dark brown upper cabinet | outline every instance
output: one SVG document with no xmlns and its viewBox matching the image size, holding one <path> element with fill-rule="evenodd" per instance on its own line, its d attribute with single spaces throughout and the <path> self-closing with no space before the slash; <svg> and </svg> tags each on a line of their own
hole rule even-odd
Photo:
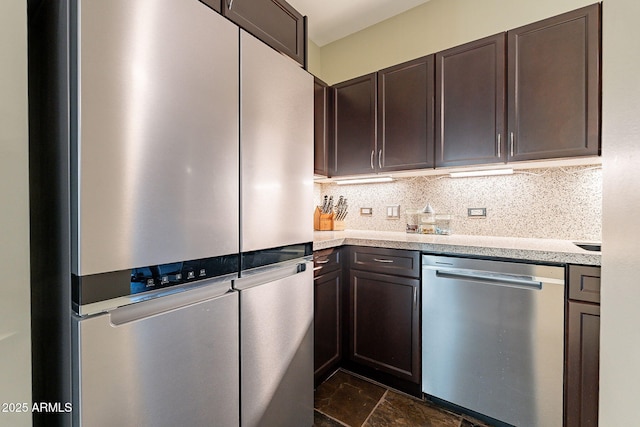
<svg viewBox="0 0 640 427">
<path fill-rule="evenodd" d="M 378 132 L 376 153 L 378 171 L 394 171 L 434 167 L 434 54 L 382 70 L 378 72 Z"/>
<path fill-rule="evenodd" d="M 330 115 L 329 111 L 331 90 L 329 86 L 318 78 L 314 78 L 314 174 L 324 176 L 328 176 L 329 172 L 329 127 Z"/>
<path fill-rule="evenodd" d="M 221 0 L 200 0 L 200 1 L 219 13 L 221 12 Z"/>
<path fill-rule="evenodd" d="M 245 30 L 275 49 L 291 57 L 304 67 L 306 54 L 306 21 L 303 16 L 284 0 L 222 0 L 222 14 Z"/>
<path fill-rule="evenodd" d="M 505 33 L 492 36 L 436 53 L 436 126 L 436 167 L 469 165 L 504 162 L 507 158 L 503 148 L 504 139 L 505 103 Z"/>
<path fill-rule="evenodd" d="M 509 160 L 531 160 L 591 155 L 599 155 L 600 111 L 600 4 L 595 4 L 512 30 L 508 32 L 508 72 L 509 84 L 508 106 Z"/>
<path fill-rule="evenodd" d="M 333 135 L 330 172 L 330 176 L 339 176 L 371 173 L 375 172 L 376 154 L 376 137 L 377 83 L 376 72 L 359 77 L 334 85 L 333 100 Z"/>
</svg>

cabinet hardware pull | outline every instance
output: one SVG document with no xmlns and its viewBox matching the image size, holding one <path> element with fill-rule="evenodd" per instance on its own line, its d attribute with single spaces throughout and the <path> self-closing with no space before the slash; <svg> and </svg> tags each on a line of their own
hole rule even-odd
<svg viewBox="0 0 640 427">
<path fill-rule="evenodd" d="M 414 306 L 414 310 L 416 310 L 418 306 L 418 288 L 416 287 L 415 286 L 413 294 Z"/>
<path fill-rule="evenodd" d="M 510 137 L 510 156 L 513 157 L 514 155 L 514 132 L 511 132 Z"/>
<path fill-rule="evenodd" d="M 233 1 L 235 0 L 229 0 L 228 3 L 228 9 L 230 10 L 232 9 Z"/>
<path fill-rule="evenodd" d="M 383 263 L 391 263 L 395 262 L 393 260 L 383 259 L 374 258 L 373 260 L 376 262 Z"/>
<path fill-rule="evenodd" d="M 326 264 L 330 261 L 327 259 L 323 260 L 316 260 L 315 263 L 318 264 Z"/>
<path fill-rule="evenodd" d="M 382 169 L 382 150 L 379 150 L 378 160 L 379 168 Z"/>
<path fill-rule="evenodd" d="M 372 150 L 371 153 L 370 161 L 371 169 L 374 169 L 374 160 L 375 150 Z"/>
<path fill-rule="evenodd" d="M 500 158 L 501 156 L 501 135 L 502 134 L 498 133 L 497 138 L 497 157 Z"/>
<path fill-rule="evenodd" d="M 319 270 L 323 269 L 323 266 L 316 266 L 318 267 L 314 267 L 313 269 L 314 273 L 315 271 L 319 271 Z"/>
</svg>

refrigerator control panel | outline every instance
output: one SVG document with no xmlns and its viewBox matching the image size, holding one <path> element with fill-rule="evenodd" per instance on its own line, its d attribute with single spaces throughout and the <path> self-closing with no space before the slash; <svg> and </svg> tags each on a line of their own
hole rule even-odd
<svg viewBox="0 0 640 427">
<path fill-rule="evenodd" d="M 73 304 L 76 312 L 80 313 L 80 307 L 117 298 L 134 295 L 202 280 L 239 273 L 239 254 L 184 261 L 134 268 L 133 269 L 82 276 L 72 275 L 72 290 Z"/>
</svg>

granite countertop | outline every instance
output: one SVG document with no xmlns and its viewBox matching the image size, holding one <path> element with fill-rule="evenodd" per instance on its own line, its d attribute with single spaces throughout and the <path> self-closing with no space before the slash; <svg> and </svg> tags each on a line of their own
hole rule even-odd
<svg viewBox="0 0 640 427">
<path fill-rule="evenodd" d="M 415 250 L 439 254 L 451 254 L 495 257 L 540 262 L 546 262 L 591 265 L 600 266 L 602 253 L 584 250 L 568 240 L 500 237 L 461 235 L 437 235 L 411 234 L 400 232 L 353 230 L 343 231 L 314 231 L 313 249 L 318 250 L 345 245 L 350 245 Z"/>
</svg>

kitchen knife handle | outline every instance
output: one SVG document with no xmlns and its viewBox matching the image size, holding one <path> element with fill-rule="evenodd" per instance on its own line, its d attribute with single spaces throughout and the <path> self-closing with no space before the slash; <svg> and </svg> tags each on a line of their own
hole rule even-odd
<svg viewBox="0 0 640 427">
<path fill-rule="evenodd" d="M 380 169 L 382 169 L 382 149 L 379 150 L 378 160 L 378 164 Z"/>
<path fill-rule="evenodd" d="M 371 169 L 374 169 L 374 160 L 375 150 L 372 150 L 371 153 L 370 159 L 370 163 Z"/>
</svg>

